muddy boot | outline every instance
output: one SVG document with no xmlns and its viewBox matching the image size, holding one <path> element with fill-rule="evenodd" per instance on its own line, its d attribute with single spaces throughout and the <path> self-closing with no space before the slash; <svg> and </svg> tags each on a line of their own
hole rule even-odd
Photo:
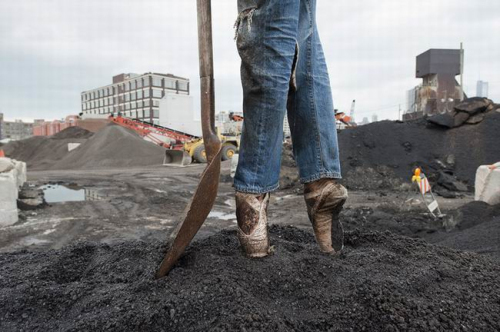
<svg viewBox="0 0 500 332">
<path fill-rule="evenodd" d="M 270 195 L 268 193 L 260 196 L 253 194 L 249 194 L 237 192 L 236 195 L 236 213 L 238 224 L 238 237 L 242 248 L 246 256 L 254 258 L 267 256 L 270 249 L 267 225 L 267 209 Z"/>
<path fill-rule="evenodd" d="M 339 219 L 339 215 L 346 200 L 348 195 L 346 188 L 339 184 L 333 179 L 319 179 L 321 180 L 306 184 L 304 188 L 304 197 L 306 202 L 309 218 L 312 224 L 317 242 L 322 252 L 335 255 L 340 253 L 343 247 L 343 239 L 344 235 L 342 225 Z"/>
</svg>

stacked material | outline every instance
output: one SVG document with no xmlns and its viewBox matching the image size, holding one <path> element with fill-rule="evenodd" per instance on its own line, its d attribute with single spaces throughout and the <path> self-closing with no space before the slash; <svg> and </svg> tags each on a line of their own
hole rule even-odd
<svg viewBox="0 0 500 332">
<path fill-rule="evenodd" d="M 451 112 L 432 116 L 428 119 L 429 122 L 448 128 L 454 128 L 459 127 L 465 124 L 477 124 L 484 120 L 486 113 L 499 109 L 500 109 L 500 105 L 495 104 L 489 99 L 481 97 L 474 97 L 463 101 L 463 102 L 455 106 Z"/>
<path fill-rule="evenodd" d="M 18 198 L 19 188 L 26 182 L 26 164 L 9 158 L 0 157 L 0 227 L 12 225 L 18 221 L 17 198 Z"/>
</svg>

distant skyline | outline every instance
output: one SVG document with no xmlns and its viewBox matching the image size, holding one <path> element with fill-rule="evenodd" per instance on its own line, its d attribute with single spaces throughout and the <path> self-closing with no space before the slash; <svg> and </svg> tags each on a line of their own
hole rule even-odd
<svg viewBox="0 0 500 332">
<path fill-rule="evenodd" d="M 0 111 L 9 120 L 43 118 L 50 120 L 80 113 L 80 92 L 109 84 L 113 75 L 121 73 L 138 73 L 153 72 L 168 73 L 189 78 L 196 109 L 199 109 L 199 85 L 196 17 L 196 0 L 145 0 L 141 1 L 119 0 L 102 1 L 96 0 L 20 0 L 0 2 Z M 500 1 L 424 0 L 418 2 L 406 0 L 338 0 L 334 1 L 318 0 L 318 25 L 328 64 L 335 106 L 340 111 L 349 112 L 352 100 L 356 99 L 356 119 L 378 115 L 379 120 L 397 118 L 399 106 L 406 109 L 406 92 L 421 82 L 415 78 L 415 56 L 431 48 L 459 48 L 460 42 L 464 42 L 465 52 L 464 90 L 469 96 L 475 95 L 477 80 L 489 81 L 489 98 L 500 103 L 500 38 L 495 37 L 500 29 Z M 241 88 L 239 76 L 239 61 L 232 27 L 237 15 L 236 0 L 213 0 L 215 70 L 216 80 L 216 111 L 241 111 Z"/>
</svg>

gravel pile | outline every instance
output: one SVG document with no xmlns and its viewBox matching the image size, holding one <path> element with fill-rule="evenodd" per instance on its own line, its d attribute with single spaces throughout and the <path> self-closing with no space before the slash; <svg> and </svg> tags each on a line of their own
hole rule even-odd
<svg viewBox="0 0 500 332">
<path fill-rule="evenodd" d="M 96 133 L 87 141 L 69 154 L 63 159 L 51 166 L 51 169 L 82 169 L 115 168 L 142 166 L 153 166 L 162 164 L 165 152 L 165 149 L 151 142 L 145 140 L 132 130 L 113 124 L 112 123 Z"/>
<path fill-rule="evenodd" d="M 355 231 L 348 233 L 345 253 L 339 259 L 318 253 L 312 234 L 292 227 L 271 227 L 271 239 L 275 249 L 273 256 L 260 260 L 245 259 L 240 255 L 235 231 L 224 231 L 194 243 L 166 279 L 155 281 L 153 275 L 161 259 L 163 243 L 127 242 L 113 245 L 81 243 L 56 251 L 0 253 L 0 326 L 2 331 L 26 330 L 31 331 L 208 331 L 444 331 L 494 331 L 500 329 L 500 265 L 476 254 L 464 253 L 388 233 L 362 233 Z"/>
<path fill-rule="evenodd" d="M 30 138 L 22 140 L 10 142 L 3 147 L 5 154 L 9 157 L 18 160 L 26 162 L 27 166 L 30 170 L 42 170 L 49 169 L 52 165 L 71 153 L 68 150 L 68 143 L 83 143 L 94 134 L 80 127 L 70 127 L 55 135 L 47 137 L 45 136 L 34 136 Z"/>
</svg>

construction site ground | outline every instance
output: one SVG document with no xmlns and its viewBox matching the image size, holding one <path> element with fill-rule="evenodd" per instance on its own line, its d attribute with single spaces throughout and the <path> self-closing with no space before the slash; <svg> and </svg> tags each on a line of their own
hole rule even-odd
<svg viewBox="0 0 500 332">
<path fill-rule="evenodd" d="M 229 176 L 229 162 L 224 162 L 219 193 L 213 212 L 175 268 L 164 280 L 154 280 L 154 273 L 166 249 L 165 237 L 191 197 L 204 165 L 195 165 L 183 168 L 159 167 L 81 171 L 35 171 L 29 173 L 29 184 L 37 186 L 45 184 L 84 187 L 92 191 L 93 200 L 52 204 L 41 209 L 22 212 L 22 221 L 1 231 L 0 278 L 0 330 L 5 331 L 125 331 L 367 331 L 491 331 L 500 329 L 500 266 L 496 260 L 499 250 L 492 256 L 455 250 L 410 237 L 430 238 L 434 235 L 445 233 L 442 222 L 452 220 L 457 211 L 475 208 L 470 193 L 459 199 L 439 199 L 442 209 L 450 216 L 440 220 L 430 217 L 421 206 L 400 207 L 407 193 L 384 191 L 351 191 L 343 216 L 346 228 L 346 247 L 341 256 L 336 258 L 320 253 L 316 246 L 298 187 L 276 193 L 269 210 L 273 254 L 265 259 L 255 260 L 242 257 L 236 237 L 233 192 Z"/>
<path fill-rule="evenodd" d="M 169 231 L 181 217 L 182 213 L 198 184 L 199 177 L 204 168 L 200 163 L 183 168 L 159 166 L 157 167 L 90 170 L 33 171 L 28 174 L 29 185 L 36 188 L 48 184 L 84 188 L 93 193 L 92 200 L 52 203 L 41 209 L 21 212 L 21 222 L 0 232 L 0 251 L 8 251 L 25 248 L 36 249 L 57 249 L 77 241 L 94 241 L 106 243 L 130 239 L 148 240 L 153 239 L 162 240 Z M 425 207 L 417 202 L 400 207 L 407 196 L 407 192 L 375 191 L 350 191 L 348 200 L 345 206 L 345 213 L 352 214 L 352 210 L 363 212 L 380 207 L 392 207 L 402 213 L 409 212 L 413 215 L 421 215 L 425 221 L 434 224 L 432 217 L 426 213 Z M 236 227 L 234 192 L 229 176 L 230 163 L 225 161 L 222 165 L 222 174 L 218 197 L 212 212 L 197 236 L 199 238 L 214 234 L 223 229 Z M 293 189 L 278 191 L 272 197 L 269 212 L 271 224 L 292 225 L 307 230 L 311 229 L 299 186 Z M 437 198 L 444 211 L 452 211 L 473 200 L 472 194 L 465 194 L 462 198 L 454 199 Z M 367 225 L 371 229 L 383 230 L 379 225 Z M 406 226 L 411 228 L 415 226 L 410 223 Z M 418 199 L 418 194 L 410 196 Z"/>
</svg>

